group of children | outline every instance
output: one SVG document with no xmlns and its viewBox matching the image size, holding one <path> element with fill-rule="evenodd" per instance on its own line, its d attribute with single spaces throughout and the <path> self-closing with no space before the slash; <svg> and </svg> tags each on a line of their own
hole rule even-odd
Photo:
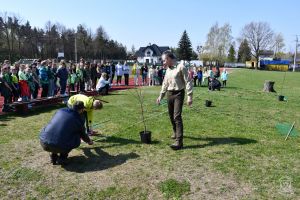
<svg viewBox="0 0 300 200">
<path fill-rule="evenodd" d="M 209 89 L 212 89 L 216 87 L 220 88 L 221 86 L 219 79 L 221 79 L 222 83 L 222 87 L 226 87 L 226 85 L 228 78 L 228 73 L 226 69 L 224 67 L 222 74 L 220 74 L 220 70 L 219 67 L 216 67 L 215 73 L 212 69 L 213 68 L 201 67 L 201 66 L 197 68 L 195 65 L 193 65 L 189 67 L 189 78 L 194 81 L 194 87 L 199 86 L 208 86 Z"/>
</svg>

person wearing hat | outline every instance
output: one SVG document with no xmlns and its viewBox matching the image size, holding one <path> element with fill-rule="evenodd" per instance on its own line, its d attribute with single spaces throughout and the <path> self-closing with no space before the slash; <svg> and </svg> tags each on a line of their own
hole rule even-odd
<svg viewBox="0 0 300 200">
<path fill-rule="evenodd" d="M 96 86 L 96 89 L 100 95 L 101 94 L 108 95 L 108 91 L 110 87 L 110 80 L 107 80 L 107 75 L 106 73 L 102 73 L 101 76 L 101 77 L 98 82 Z"/>
<path fill-rule="evenodd" d="M 77 94 L 70 97 L 67 103 L 67 105 L 69 108 L 73 108 L 73 107 L 77 101 L 80 101 L 84 103 L 84 111 L 81 115 L 82 117 L 85 121 L 86 127 L 88 134 L 92 135 L 98 132 L 92 130 L 93 116 L 93 110 L 102 109 L 103 106 L 100 100 L 96 100 L 92 97 L 89 97 L 85 95 L 81 94 Z"/>
<path fill-rule="evenodd" d="M 67 164 L 67 159 L 68 155 L 71 150 L 80 146 L 81 139 L 85 142 L 92 146 L 93 142 L 85 132 L 84 122 L 81 117 L 81 115 L 84 111 L 84 106 L 83 102 L 78 101 L 74 103 L 73 108 L 63 108 L 58 110 L 54 115 L 49 123 L 41 130 L 40 135 L 40 143 L 42 147 L 45 151 L 50 152 L 50 157 L 52 165 L 61 164 Z"/>
</svg>

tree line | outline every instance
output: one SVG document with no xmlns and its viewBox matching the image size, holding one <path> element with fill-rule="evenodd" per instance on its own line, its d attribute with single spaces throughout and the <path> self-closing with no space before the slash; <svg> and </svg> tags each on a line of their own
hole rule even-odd
<svg viewBox="0 0 300 200">
<path fill-rule="evenodd" d="M 6 13 L 0 13 L 0 60 L 3 60 L 7 59 L 13 62 L 23 58 L 40 58 L 44 59 L 49 58 L 57 58 L 59 52 L 64 52 L 65 59 L 70 60 L 75 60 L 77 54 L 78 59 L 82 57 L 90 59 L 126 59 L 127 53 L 126 47 L 117 41 L 109 38 L 103 27 L 100 25 L 94 33 L 83 24 L 79 24 L 75 30 L 67 27 L 59 23 L 52 23 L 51 21 L 47 21 L 44 28 L 32 27 L 29 21 L 22 23 L 21 19 L 13 14 L 9 15 Z"/>
<path fill-rule="evenodd" d="M 218 65 L 222 65 L 226 62 L 239 62 L 243 63 L 247 61 L 254 60 L 258 62 L 260 55 L 267 50 L 272 50 L 274 58 L 281 59 L 289 59 L 292 53 L 283 53 L 284 45 L 284 39 L 281 33 L 275 33 L 271 28 L 269 24 L 265 22 L 252 22 L 245 25 L 241 31 L 240 36 L 236 40 L 239 44 L 239 48 L 236 48 L 236 43 L 231 33 L 231 25 L 227 23 L 221 26 L 217 23 L 210 28 L 205 41 L 204 45 L 198 45 L 197 48 L 198 59 L 202 60 L 206 63 Z M 172 49 L 176 52 L 179 59 L 188 60 L 195 59 L 195 52 L 193 51 L 191 42 L 185 29 L 182 35 L 177 48 Z"/>
</svg>

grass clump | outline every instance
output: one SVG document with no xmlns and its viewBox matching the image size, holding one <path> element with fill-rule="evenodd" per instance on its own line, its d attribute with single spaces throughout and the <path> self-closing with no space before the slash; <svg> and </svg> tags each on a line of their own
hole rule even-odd
<svg viewBox="0 0 300 200">
<path fill-rule="evenodd" d="M 190 192 L 190 183 L 186 181 L 180 182 L 174 179 L 167 179 L 159 184 L 159 188 L 160 190 L 164 195 L 166 199 L 181 199 L 182 195 L 186 194 L 186 193 Z"/>
</svg>

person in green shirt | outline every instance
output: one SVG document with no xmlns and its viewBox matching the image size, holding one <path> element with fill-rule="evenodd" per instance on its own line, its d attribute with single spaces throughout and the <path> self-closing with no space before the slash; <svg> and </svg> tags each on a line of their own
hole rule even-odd
<svg viewBox="0 0 300 200">
<path fill-rule="evenodd" d="M 5 64 L 4 65 L 1 70 L 0 80 L 1 90 L 1 94 L 4 98 L 4 104 L 2 110 L 2 112 L 10 112 L 11 110 L 8 104 L 11 103 L 12 97 L 11 79 L 9 73 L 9 66 Z"/>
</svg>

